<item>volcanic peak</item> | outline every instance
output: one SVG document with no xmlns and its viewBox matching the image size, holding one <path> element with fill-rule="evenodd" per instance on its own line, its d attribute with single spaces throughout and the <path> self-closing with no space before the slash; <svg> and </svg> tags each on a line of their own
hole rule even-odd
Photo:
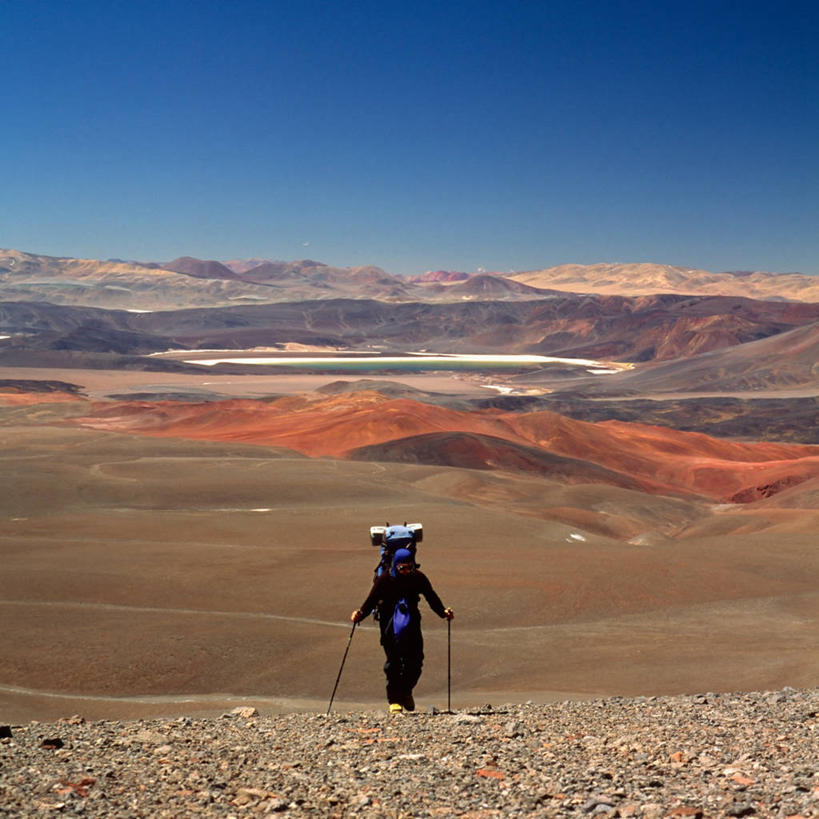
<svg viewBox="0 0 819 819">
<path fill-rule="evenodd" d="M 162 265 L 163 269 L 185 274 L 198 278 L 236 280 L 241 278 L 231 269 L 218 261 L 197 259 L 189 256 L 184 256 Z"/>
</svg>

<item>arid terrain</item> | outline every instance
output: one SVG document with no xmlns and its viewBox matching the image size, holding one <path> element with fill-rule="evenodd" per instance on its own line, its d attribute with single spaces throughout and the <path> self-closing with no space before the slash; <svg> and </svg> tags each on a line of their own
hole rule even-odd
<svg viewBox="0 0 819 819">
<path fill-rule="evenodd" d="M 810 301 L 703 295 L 485 295 L 463 300 L 374 300 L 374 271 L 322 271 L 348 289 L 343 298 L 303 301 L 303 293 L 269 304 L 191 309 L 214 285 L 289 288 L 304 266 L 261 263 L 244 271 L 178 259 L 171 265 L 140 268 L 145 304 L 163 302 L 166 275 L 181 277 L 194 296 L 178 309 L 139 313 L 81 301 L 52 303 L 0 297 L 0 451 L 3 462 L 0 504 L 1 713 L 6 722 L 55 718 L 79 711 L 88 718 L 217 713 L 247 702 L 269 712 L 325 708 L 350 630 L 348 616 L 366 594 L 377 557 L 366 536 L 371 524 L 411 520 L 425 524 L 419 560 L 456 618 L 452 625 L 452 698 L 456 707 L 498 702 L 813 686 L 819 674 L 819 553 L 818 305 Z M 187 363 L 188 351 L 232 350 L 240 357 L 260 345 L 267 349 L 533 353 L 620 362 L 620 372 L 597 376 L 578 366 L 446 371 L 333 372 Z M 356 632 L 337 698 L 340 708 L 372 707 L 384 697 L 380 650 L 371 620 Z M 426 669 L 417 692 L 420 705 L 442 704 L 446 696 L 447 626 L 425 615 Z M 77 273 L 88 287 L 104 286 L 87 264 Z"/>
<path fill-rule="evenodd" d="M 596 817 L 662 819 L 753 816 L 786 819 L 816 816 L 816 771 L 819 690 L 786 688 L 778 691 L 711 693 L 671 697 L 610 698 L 542 704 L 497 702 L 451 712 L 443 710 L 393 716 L 382 711 L 271 715 L 241 705 L 217 717 L 88 722 L 79 714 L 55 722 L 8 726 L 0 745 L 0 798 L 7 816 L 40 817 L 77 813 L 121 819 L 136 816 L 362 816 L 384 819 L 399 817 Z"/>
</svg>

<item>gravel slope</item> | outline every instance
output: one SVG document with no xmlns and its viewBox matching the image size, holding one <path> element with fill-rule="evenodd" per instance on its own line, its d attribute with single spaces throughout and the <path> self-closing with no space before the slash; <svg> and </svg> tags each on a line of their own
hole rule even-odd
<svg viewBox="0 0 819 819">
<path fill-rule="evenodd" d="M 51 724 L 33 722 L 0 730 L 0 816 L 81 815 L 107 817 L 144 816 L 408 816 L 611 816 L 628 817 L 819 816 L 819 689 L 774 692 L 600 700 L 542 705 L 505 705 L 447 714 L 421 713 L 393 716 L 379 712 L 260 716 L 242 708 L 220 718 L 88 722 L 77 716 Z"/>
</svg>

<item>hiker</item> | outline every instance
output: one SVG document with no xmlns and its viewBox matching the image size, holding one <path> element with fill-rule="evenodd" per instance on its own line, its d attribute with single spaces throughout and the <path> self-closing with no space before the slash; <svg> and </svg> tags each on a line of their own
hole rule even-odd
<svg viewBox="0 0 819 819">
<path fill-rule="evenodd" d="M 381 632 L 381 641 L 386 657 L 384 668 L 387 681 L 386 690 L 390 712 L 413 711 L 415 707 L 413 690 L 421 675 L 423 660 L 423 641 L 420 623 L 421 616 L 418 606 L 421 594 L 425 597 L 430 607 L 440 617 L 451 621 L 454 616 L 452 609 L 445 607 L 426 576 L 417 568 L 410 549 L 400 548 L 395 551 L 390 571 L 378 576 L 361 608 L 353 612 L 350 619 L 356 624 L 377 609 Z"/>
</svg>

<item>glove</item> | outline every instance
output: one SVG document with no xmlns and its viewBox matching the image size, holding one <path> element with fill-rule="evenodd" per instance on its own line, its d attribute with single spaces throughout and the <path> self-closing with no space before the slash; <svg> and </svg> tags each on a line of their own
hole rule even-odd
<svg viewBox="0 0 819 819">
<path fill-rule="evenodd" d="M 451 608 L 446 608 L 444 611 L 444 617 L 449 621 L 451 621 L 454 617 L 454 613 Z"/>
</svg>

